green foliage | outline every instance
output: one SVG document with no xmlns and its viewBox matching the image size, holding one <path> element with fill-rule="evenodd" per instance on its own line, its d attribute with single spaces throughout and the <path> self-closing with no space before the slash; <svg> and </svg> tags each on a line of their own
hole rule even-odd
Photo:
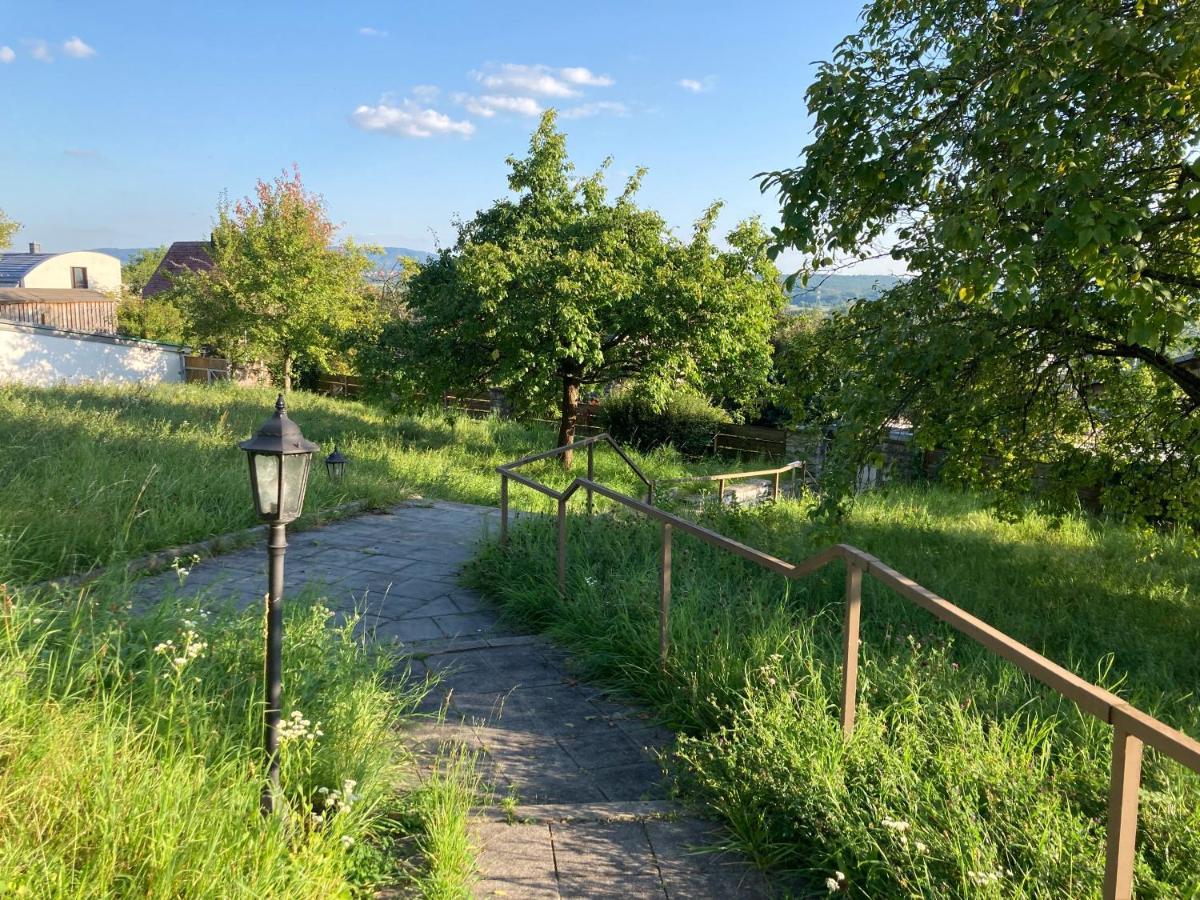
<svg viewBox="0 0 1200 900">
<path fill-rule="evenodd" d="M 0 251 L 10 246 L 12 237 L 20 229 L 20 223 L 7 218 L 3 210 L 0 210 Z"/>
<path fill-rule="evenodd" d="M 393 660 L 363 648 L 352 636 L 353 623 L 331 629 L 329 612 L 309 598 L 288 603 L 283 708 L 301 712 L 311 735 L 283 741 L 281 779 L 288 820 L 261 817 L 258 807 L 262 783 L 261 714 L 261 612 L 232 614 L 206 595 L 182 605 L 167 597 L 151 615 L 126 615 L 127 586 L 107 582 L 87 588 L 80 596 L 6 594 L 0 645 L 0 831 L 0 892 L 7 896 L 72 897 L 340 897 L 398 877 L 392 843 L 403 836 L 392 822 L 401 801 L 395 789 L 394 728 L 421 698 L 422 688 L 385 675 Z M 321 789 L 339 790 L 348 803 L 331 806 Z"/>
<path fill-rule="evenodd" d="M 561 403 L 560 441 L 572 438 L 579 389 L 636 378 L 658 395 L 682 380 L 738 404 L 757 400 L 769 366 L 771 321 L 785 300 L 765 251 L 765 236 L 757 222 L 744 222 L 729 234 L 727 251 L 716 250 L 710 237 L 719 207 L 715 204 L 702 215 L 689 242 L 671 236 L 659 214 L 637 207 L 634 199 L 644 173 L 639 169 L 616 199 L 609 200 L 604 181 L 606 165 L 590 176 L 576 179 L 552 111 L 545 114 L 524 159 L 509 158 L 509 186 L 515 194 L 461 224 L 456 245 L 428 263 L 410 283 L 408 302 L 413 318 L 384 332 L 384 349 L 371 373 L 400 372 L 396 390 L 435 396 L 443 391 L 470 392 L 491 386 L 502 387 L 518 409 L 541 411 Z"/>
<path fill-rule="evenodd" d="M 686 456 L 697 457 L 712 447 L 715 434 L 731 420 L 727 412 L 713 405 L 702 395 L 692 390 L 673 389 L 661 400 L 657 401 L 634 384 L 613 392 L 603 400 L 599 412 L 601 427 L 620 442 L 645 451 L 668 444 Z"/>
<path fill-rule="evenodd" d="M 259 181 L 254 196 L 235 202 L 221 201 L 212 241 L 212 271 L 176 273 L 171 297 L 184 310 L 195 342 L 213 345 L 233 361 L 267 361 L 285 390 L 290 390 L 294 367 L 331 369 L 338 357 L 344 334 L 372 312 L 374 306 L 363 282 L 370 263 L 364 249 L 350 240 L 333 247 L 335 228 L 328 217 L 321 198 L 306 191 L 297 170 L 269 182 Z"/>
<path fill-rule="evenodd" d="M 146 284 L 153 275 L 167 252 L 167 247 L 163 245 L 156 248 L 151 248 L 140 250 L 132 256 L 121 267 L 122 288 L 125 295 L 140 295 Z"/>
<path fill-rule="evenodd" d="M 252 433 L 273 408 L 275 392 L 228 385 L 168 385 L 127 387 L 67 386 L 45 389 L 9 385 L 0 387 L 0 445 L 9 451 L 0 456 L 0 571 L 22 581 L 75 572 L 255 525 L 243 453 L 235 445 Z M 351 461 L 343 480 L 332 481 L 315 462 L 300 528 L 327 519 L 330 510 L 355 500 L 383 508 L 416 495 L 495 506 L 500 484 L 494 468 L 546 445 L 554 434 L 544 426 L 445 415 L 442 410 L 402 412 L 295 391 L 289 399 L 289 412 L 326 454 L 336 442 Z M 605 482 L 627 491 L 641 490 L 626 466 L 610 452 L 596 453 L 597 473 Z M 652 478 L 681 476 L 689 472 L 676 454 L 633 455 Z M 528 470 L 553 486 L 564 487 L 581 469 L 563 471 L 551 463 Z M 541 498 L 526 495 L 512 499 L 516 507 L 546 511 Z"/>
<path fill-rule="evenodd" d="M 838 724 L 844 575 L 839 565 L 794 583 L 686 536 L 675 536 L 669 665 L 658 666 L 659 525 L 637 519 L 578 519 L 569 522 L 568 601 L 557 599 L 554 522 L 530 520 L 513 529 L 506 553 L 490 547 L 470 569 L 469 579 L 500 602 L 510 620 L 545 630 L 568 647 L 583 676 L 600 678 L 652 704 L 669 725 L 682 731 L 674 766 L 684 798 L 725 821 L 739 846 L 765 867 L 796 874 L 823 893 L 825 879 L 845 874 L 840 890 L 853 897 L 1087 897 L 1100 893 L 1112 731 L 870 578 L 865 578 L 856 732 L 844 743 Z M 835 541 L 851 542 L 1049 657 L 1190 734 L 1200 736 L 1200 715 L 1193 696 L 1200 679 L 1197 545 L 1194 538 L 1026 510 L 1002 519 L 977 498 L 947 491 L 907 489 L 869 493 L 836 528 L 810 521 L 811 500 L 703 512 L 701 523 L 780 558 L 797 561 Z M 1200 777 L 1157 754 L 1147 754 L 1141 796 L 1136 887 L 1139 896 L 1190 898 L 1200 887 Z"/>
<path fill-rule="evenodd" d="M 1193 447 L 1200 378 L 1172 361 L 1176 349 L 1193 338 L 1200 307 L 1200 167 L 1193 152 L 1200 125 L 1200 7 L 1171 0 L 1002 3 L 997 0 L 878 0 L 865 9 L 861 31 L 843 41 L 806 94 L 816 133 L 799 168 L 767 175 L 763 188 L 778 188 L 784 207 L 775 243 L 798 247 L 816 269 L 879 240 L 894 241 L 893 255 L 918 276 L 875 302 L 855 305 L 836 328 L 830 363 L 843 383 L 835 392 L 843 466 L 834 491 L 848 491 L 854 468 L 889 417 L 903 413 L 916 424 L 918 443 L 947 447 L 973 480 L 1017 491 L 1041 459 L 1103 474 L 1122 484 L 1121 499 L 1135 513 L 1178 516 L 1199 496 Z"/>
<path fill-rule="evenodd" d="M 147 298 L 134 294 L 126 294 L 118 303 L 116 311 L 119 332 L 123 335 L 175 344 L 185 344 L 189 329 L 183 312 L 175 302 L 163 295 Z"/>
</svg>

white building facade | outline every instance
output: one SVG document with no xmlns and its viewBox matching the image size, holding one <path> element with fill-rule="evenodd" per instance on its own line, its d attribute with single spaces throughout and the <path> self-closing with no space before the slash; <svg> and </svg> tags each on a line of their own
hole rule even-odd
<svg viewBox="0 0 1200 900">
<path fill-rule="evenodd" d="M 0 288 L 54 289 L 59 290 L 87 290 L 102 293 L 117 293 L 121 286 L 121 263 L 116 257 L 93 251 L 71 251 L 60 253 L 41 253 L 37 244 L 31 244 L 28 253 L 0 253 Z"/>
</svg>

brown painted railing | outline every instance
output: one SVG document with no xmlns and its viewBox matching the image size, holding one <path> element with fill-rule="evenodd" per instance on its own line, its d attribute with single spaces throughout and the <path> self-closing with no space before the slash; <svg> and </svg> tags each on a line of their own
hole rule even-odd
<svg viewBox="0 0 1200 900">
<path fill-rule="evenodd" d="M 546 451 L 525 456 L 496 469 L 501 476 L 500 504 L 501 518 L 501 541 L 507 541 L 509 479 L 515 481 L 556 500 L 558 504 L 560 566 L 564 565 L 566 508 L 567 500 L 579 487 L 573 482 L 566 491 L 560 492 L 516 472 L 515 469 L 533 462 L 561 455 L 569 450 L 587 449 L 587 479 L 575 479 L 590 483 L 594 476 L 594 452 L 597 445 L 604 444 L 612 448 L 647 488 L 647 504 L 652 504 L 654 500 L 654 485 L 621 447 L 606 432 Z M 591 488 L 587 488 L 587 512 L 590 517 L 594 507 L 594 496 Z"/>
<path fill-rule="evenodd" d="M 807 464 L 802 461 L 794 461 L 778 467 L 751 471 L 692 476 L 662 480 L 657 485 L 711 482 L 717 482 L 717 503 L 722 506 L 726 482 L 754 477 L 773 476 L 773 481 L 771 497 L 777 500 L 780 496 L 782 474 L 790 472 L 791 488 L 792 496 L 796 495 L 797 472 L 800 473 L 801 480 L 807 482 Z"/>
<path fill-rule="evenodd" d="M 1131 897 L 1143 749 L 1146 744 L 1200 774 L 1200 742 L 1127 703 L 1117 696 L 1089 682 L 920 585 L 864 551 L 846 544 L 833 545 L 794 565 L 653 506 L 653 485 L 608 434 L 602 434 L 498 467 L 501 478 L 501 541 L 508 542 L 508 482 L 510 478 L 558 501 L 557 532 L 558 590 L 565 597 L 567 566 L 566 504 L 579 489 L 586 490 L 590 515 L 595 493 L 661 523 L 659 646 L 661 664 L 668 659 L 673 530 L 681 531 L 790 579 L 802 578 L 840 559 L 846 564 L 840 723 L 846 739 L 854 730 L 863 574 L 867 574 L 1076 704 L 1079 708 L 1113 727 L 1104 886 L 1104 900 L 1126 900 Z M 561 492 L 512 471 L 516 467 L 584 446 L 588 447 L 588 478 L 577 478 Z M 594 482 L 592 448 L 601 441 L 613 447 L 649 488 L 646 502 Z"/>
</svg>

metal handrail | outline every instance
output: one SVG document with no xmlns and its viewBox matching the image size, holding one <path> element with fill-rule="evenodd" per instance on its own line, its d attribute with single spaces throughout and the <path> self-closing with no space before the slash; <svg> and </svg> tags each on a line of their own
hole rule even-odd
<svg viewBox="0 0 1200 900">
<path fill-rule="evenodd" d="M 717 482 L 717 505 L 723 505 L 726 481 L 770 475 L 774 476 L 771 498 L 778 499 L 780 495 L 780 476 L 786 472 L 791 472 L 791 494 L 796 497 L 796 473 L 800 470 L 802 479 L 807 478 L 807 462 L 796 460 L 778 467 L 753 471 L 689 476 L 659 480 L 658 485 L 689 483 L 687 482 Z"/>
<path fill-rule="evenodd" d="M 502 480 L 501 541 L 508 543 L 507 479 L 513 478 L 558 500 L 557 537 L 558 590 L 566 596 L 567 550 L 566 512 L 569 499 L 580 489 L 587 491 L 590 515 L 593 495 L 598 494 L 661 523 L 659 647 L 660 663 L 665 665 L 669 652 L 669 621 L 671 594 L 672 534 L 676 529 L 793 580 L 807 576 L 840 559 L 846 564 L 842 684 L 840 698 L 840 723 L 846 739 L 854 732 L 863 573 L 869 575 L 1047 686 L 1083 710 L 1113 728 L 1103 897 L 1107 900 L 1127 900 L 1131 897 L 1137 830 L 1137 813 L 1143 751 L 1145 743 L 1200 774 L 1200 742 L 1129 704 L 1116 695 L 1089 682 L 943 598 L 864 551 L 847 544 L 832 545 L 799 563 L 789 563 L 652 505 L 652 496 L 645 502 L 595 482 L 589 464 L 589 478 L 576 478 L 560 493 L 511 472 L 512 466 L 554 455 L 553 450 L 497 468 Z M 606 440 L 616 446 L 606 434 L 586 441 Z"/>
<path fill-rule="evenodd" d="M 549 450 L 527 455 L 509 463 L 497 467 L 496 471 L 501 475 L 500 509 L 501 513 L 501 541 L 506 540 L 508 524 L 508 480 L 512 479 L 558 501 L 558 509 L 560 517 L 565 515 L 564 494 L 514 471 L 524 465 L 561 455 L 567 452 L 586 447 L 587 451 L 587 480 L 594 478 L 594 450 L 597 444 L 604 443 L 612 448 L 647 488 L 647 503 L 653 504 L 655 485 L 611 436 L 606 433 L 601 433 Z M 594 506 L 594 493 L 589 489 L 587 493 L 587 506 L 588 516 L 592 514 Z"/>
</svg>

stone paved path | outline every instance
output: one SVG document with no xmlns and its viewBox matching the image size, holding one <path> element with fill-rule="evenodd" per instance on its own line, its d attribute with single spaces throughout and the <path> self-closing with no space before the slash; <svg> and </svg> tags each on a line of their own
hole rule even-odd
<svg viewBox="0 0 1200 900">
<path fill-rule="evenodd" d="M 458 574 L 480 538 L 499 523 L 496 509 L 438 502 L 400 507 L 385 515 L 369 515 L 289 537 L 286 590 L 292 593 L 309 584 L 319 585 L 330 607 L 344 614 L 357 608 L 367 610 L 361 626 L 373 639 L 401 644 L 416 673 L 437 672 L 442 678 L 426 702 L 430 718 L 409 736 L 426 764 L 450 744 L 478 751 L 482 772 L 497 799 L 513 798 L 516 808 L 481 807 L 472 823 L 481 876 L 476 892 L 479 897 L 752 897 L 770 894 L 762 877 L 729 855 L 695 851 L 720 839 L 714 824 L 683 817 L 665 795 L 656 755 L 672 738 L 645 713 L 607 698 L 601 690 L 571 678 L 565 655 L 545 640 L 505 629 L 481 596 L 458 585 Z M 260 602 L 265 580 L 265 550 L 255 547 L 204 561 L 193 568 L 181 594 L 205 591 L 234 597 L 244 605 Z M 174 572 L 141 581 L 139 591 L 147 602 L 177 583 Z"/>
</svg>

